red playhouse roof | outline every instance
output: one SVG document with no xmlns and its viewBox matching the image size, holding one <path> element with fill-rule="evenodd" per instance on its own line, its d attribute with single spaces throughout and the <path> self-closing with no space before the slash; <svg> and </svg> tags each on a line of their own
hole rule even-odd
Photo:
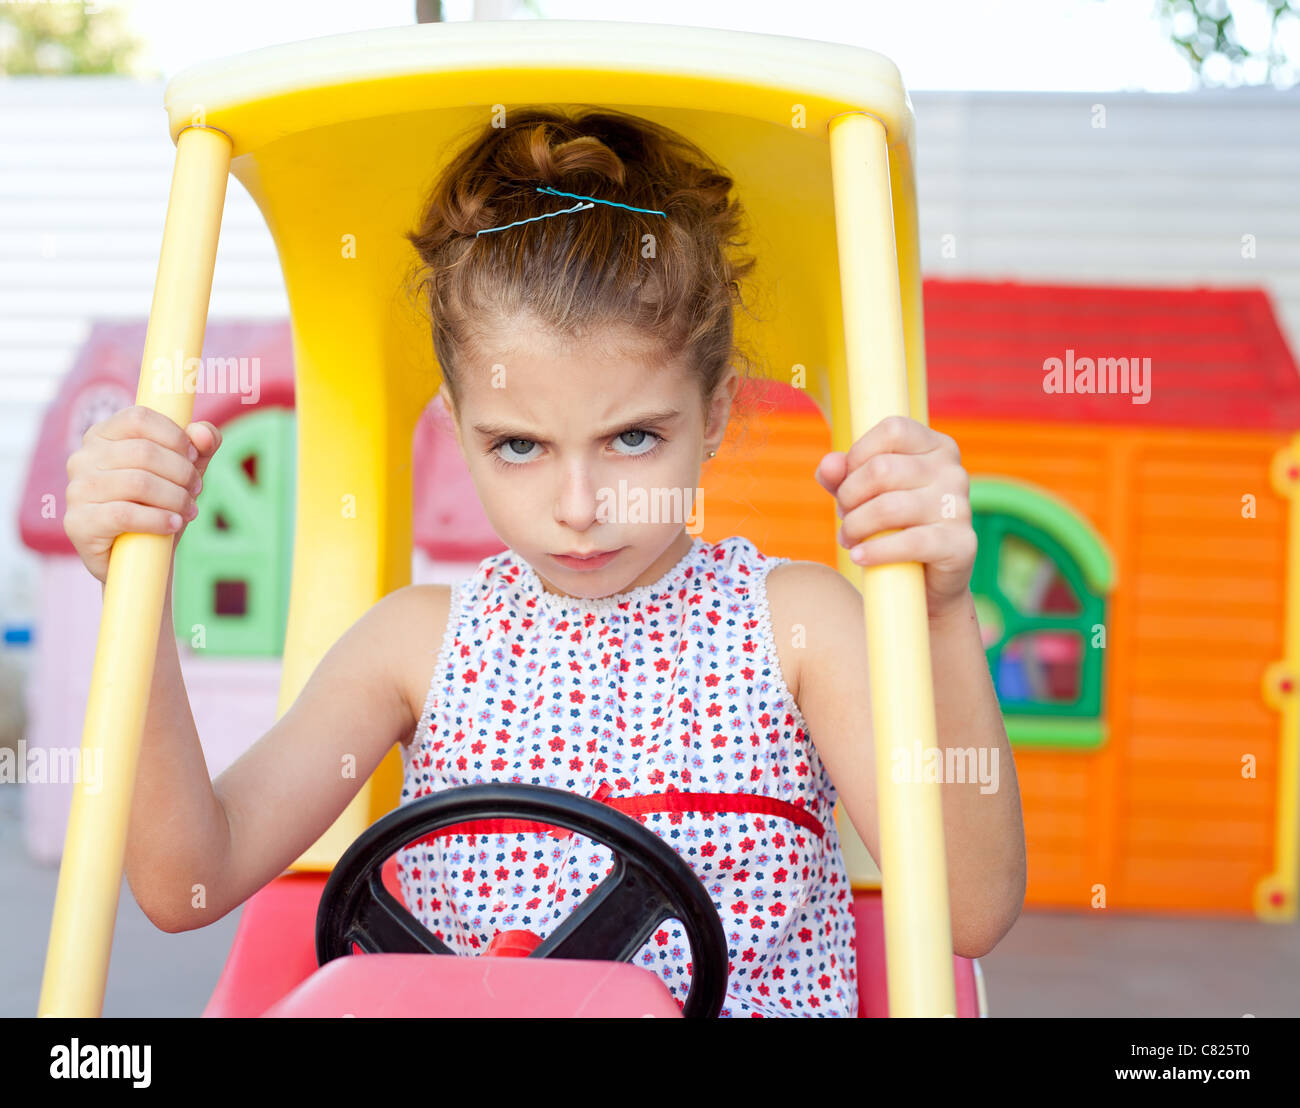
<svg viewBox="0 0 1300 1108">
<path fill-rule="evenodd" d="M 1071 286 L 927 279 L 924 284 L 927 373 L 931 416 L 1201 428 L 1300 431 L 1300 372 L 1278 324 L 1267 292 L 1256 289 L 1165 289 L 1105 286 Z M 1127 391 L 1046 392 L 1049 358 L 1072 368 L 1071 380 L 1088 386 L 1079 358 L 1129 360 L 1129 374 L 1106 369 L 1107 384 L 1130 385 Z M 1134 375 L 1134 359 L 1146 367 L 1147 401 L 1137 402 L 1144 374 Z"/>
<path fill-rule="evenodd" d="M 924 283 L 928 388 L 931 417 L 1300 431 L 1300 374 L 1264 290 L 1184 290 L 1045 285 L 928 279 Z M 30 466 L 19 513 L 21 541 L 41 553 L 75 554 L 62 528 L 63 505 L 54 513 L 42 513 L 43 498 L 52 492 L 60 503 L 67 484 L 66 461 L 89 425 L 134 402 L 147 321 L 96 323 L 44 418 Z M 413 444 L 413 540 L 434 559 L 475 561 L 503 548 L 483 514 L 441 404 L 431 404 L 417 423 Z M 205 333 L 204 358 L 258 358 L 258 405 L 293 406 L 292 344 L 289 322 L 277 320 L 211 322 Z M 254 409 L 234 390 L 196 393 L 193 419 L 222 423 Z M 758 410 L 816 410 L 805 393 L 775 382 L 754 382 Z M 1053 358 L 1060 360 L 1061 385 L 1067 375 L 1075 391 L 1049 392 L 1044 386 Z M 1126 373 L 1111 365 L 1089 382 L 1086 360 L 1128 359 Z M 1081 391 L 1100 382 L 1117 387 L 1115 392 Z"/>
</svg>

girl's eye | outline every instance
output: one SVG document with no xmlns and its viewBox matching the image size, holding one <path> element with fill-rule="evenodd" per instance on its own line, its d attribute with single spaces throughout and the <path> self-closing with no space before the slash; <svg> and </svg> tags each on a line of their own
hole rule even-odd
<svg viewBox="0 0 1300 1108">
<path fill-rule="evenodd" d="M 661 440 L 659 435 L 642 429 L 630 429 L 619 434 L 614 441 L 632 449 L 626 452 L 627 456 L 637 456 L 651 452 Z"/>
<path fill-rule="evenodd" d="M 522 450 L 516 449 L 521 446 L 526 448 L 537 445 L 531 440 L 520 438 L 502 439 L 492 447 L 492 452 L 496 457 L 507 464 L 517 464 L 528 461 L 530 456 L 527 449 Z"/>
</svg>

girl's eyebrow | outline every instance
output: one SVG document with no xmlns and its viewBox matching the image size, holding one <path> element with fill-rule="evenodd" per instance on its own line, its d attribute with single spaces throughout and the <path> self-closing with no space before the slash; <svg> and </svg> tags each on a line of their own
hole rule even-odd
<svg viewBox="0 0 1300 1108">
<path fill-rule="evenodd" d="M 632 416 L 596 433 L 595 438 L 606 438 L 629 428 L 645 425 L 659 425 L 667 423 L 679 415 L 680 411 L 676 409 L 665 409 L 647 412 Z M 519 438 L 531 441 L 542 441 L 539 437 L 506 424 L 480 424 L 476 423 L 473 430 L 492 438 Z"/>
</svg>

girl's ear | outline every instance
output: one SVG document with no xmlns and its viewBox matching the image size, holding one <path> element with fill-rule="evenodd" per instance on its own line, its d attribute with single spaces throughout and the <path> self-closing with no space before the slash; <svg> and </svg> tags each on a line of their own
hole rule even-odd
<svg viewBox="0 0 1300 1108">
<path fill-rule="evenodd" d="M 704 443 L 706 451 L 718 449 L 725 434 L 731 405 L 740 384 L 740 379 L 734 368 L 730 368 L 715 389 L 707 412 Z"/>
<path fill-rule="evenodd" d="M 459 417 L 444 379 L 443 383 L 440 386 L 437 395 L 450 416 L 458 439 L 459 437 Z"/>
</svg>

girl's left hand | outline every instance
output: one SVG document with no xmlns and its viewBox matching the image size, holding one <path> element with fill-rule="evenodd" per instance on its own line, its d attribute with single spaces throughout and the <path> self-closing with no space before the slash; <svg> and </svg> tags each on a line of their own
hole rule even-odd
<svg viewBox="0 0 1300 1108">
<path fill-rule="evenodd" d="M 842 522 L 838 538 L 855 563 L 865 566 L 904 562 L 923 562 L 930 620 L 941 618 L 960 608 L 968 590 L 977 547 L 969 503 L 969 477 L 962 465 L 956 440 L 908 417 L 890 416 L 869 429 L 847 452 L 829 452 L 820 462 L 814 476 L 834 496 Z M 871 538 L 879 532 L 893 529 L 892 534 Z"/>
</svg>

